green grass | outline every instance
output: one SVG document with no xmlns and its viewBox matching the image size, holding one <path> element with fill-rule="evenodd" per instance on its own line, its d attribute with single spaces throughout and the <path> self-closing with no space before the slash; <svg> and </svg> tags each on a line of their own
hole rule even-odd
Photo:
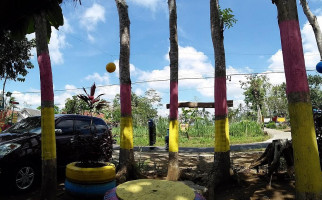
<svg viewBox="0 0 322 200">
<path fill-rule="evenodd" d="M 241 121 L 243 122 L 234 123 L 230 124 L 230 144 L 238 144 L 260 142 L 264 141 L 269 139 L 269 136 L 265 135 L 262 130 L 260 125 L 255 122 L 249 121 Z M 198 124 L 189 128 L 189 135 L 190 139 L 187 138 L 187 134 L 183 132 L 179 131 L 179 147 L 214 147 L 214 125 L 208 125 Z M 133 130 L 134 134 L 133 138 L 134 146 L 149 146 L 148 127 L 134 127 Z M 168 126 L 167 125 L 167 120 L 159 123 L 159 127 L 157 123 L 157 131 L 156 144 L 153 146 L 165 146 L 165 142 L 164 140 Z M 119 137 L 120 127 L 112 128 L 113 135 L 116 135 L 117 144 L 119 144 Z"/>
</svg>

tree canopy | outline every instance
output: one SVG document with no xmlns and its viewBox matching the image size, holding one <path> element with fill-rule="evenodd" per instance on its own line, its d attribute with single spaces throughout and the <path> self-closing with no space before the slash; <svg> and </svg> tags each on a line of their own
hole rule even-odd
<svg viewBox="0 0 322 200">
<path fill-rule="evenodd" d="M 308 82 L 310 90 L 310 95 L 313 108 L 314 107 L 322 109 L 322 89 L 321 91 L 322 83 L 322 77 L 319 75 L 308 75 Z"/>
<path fill-rule="evenodd" d="M 10 79 L 16 81 L 16 80 L 20 81 L 24 81 L 27 74 L 28 73 L 27 69 L 31 69 L 35 66 L 30 62 L 31 52 L 31 48 L 35 47 L 35 43 L 34 40 L 28 41 L 26 37 L 19 41 L 13 40 L 10 36 L 10 32 L 6 31 L 7 32 L 1 32 L 4 34 L 0 34 L 0 79 Z"/>
<path fill-rule="evenodd" d="M 270 86 L 267 76 L 263 75 L 255 75 L 257 74 L 246 76 L 247 81 L 243 82 L 241 80 L 241 88 L 244 89 L 245 101 L 246 104 L 249 105 L 252 110 L 257 111 L 258 109 L 258 105 L 261 110 L 262 110 L 265 101 L 265 97 L 267 92 L 267 90 Z"/>
<path fill-rule="evenodd" d="M 148 119 L 157 117 L 157 107 L 158 107 L 161 100 L 161 98 L 153 89 L 149 89 L 151 90 L 146 91 L 144 96 L 139 96 L 134 93 L 131 94 L 132 112 L 133 122 L 133 126 L 139 126 L 146 125 Z M 113 104 L 110 113 L 106 118 L 110 118 L 112 122 L 120 122 L 121 113 L 120 110 L 120 96 L 118 93 L 113 100 Z"/>
</svg>

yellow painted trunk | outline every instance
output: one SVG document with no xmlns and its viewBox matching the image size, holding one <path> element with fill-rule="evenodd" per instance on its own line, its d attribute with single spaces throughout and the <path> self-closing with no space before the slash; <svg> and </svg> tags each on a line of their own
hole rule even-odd
<svg viewBox="0 0 322 200">
<path fill-rule="evenodd" d="M 132 117 L 121 117 L 120 132 L 120 148 L 129 150 L 132 149 L 133 149 L 133 128 Z"/>
<path fill-rule="evenodd" d="M 55 125 L 54 112 L 54 108 L 52 107 L 43 107 L 41 111 L 41 127 L 42 131 L 41 135 L 42 159 L 45 160 L 56 159 L 56 150 L 55 131 Z"/>
<path fill-rule="evenodd" d="M 170 120 L 169 127 L 169 151 L 172 152 L 178 152 L 179 148 L 179 127 L 178 120 Z"/>
<path fill-rule="evenodd" d="M 289 108 L 292 130 L 292 136 L 295 167 L 296 181 L 296 188 L 297 192 L 304 193 L 313 193 L 318 194 L 322 192 L 322 180 L 317 143 L 314 124 L 311 104 L 309 103 L 299 102 L 301 103 L 290 103 Z"/>
<path fill-rule="evenodd" d="M 219 120 L 215 120 L 215 152 L 226 152 L 230 150 L 229 130 L 229 128 L 228 118 L 227 118 L 224 119 Z"/>
</svg>

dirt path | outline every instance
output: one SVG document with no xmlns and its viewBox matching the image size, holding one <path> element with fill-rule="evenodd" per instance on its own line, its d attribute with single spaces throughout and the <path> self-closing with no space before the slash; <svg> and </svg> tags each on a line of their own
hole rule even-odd
<svg viewBox="0 0 322 200">
<path fill-rule="evenodd" d="M 291 132 L 289 131 L 285 131 L 281 130 L 273 129 L 264 128 L 264 132 L 265 131 L 272 137 L 268 140 L 263 142 L 267 142 L 270 143 L 274 140 L 279 139 L 286 139 L 290 140 L 292 139 L 291 134 Z"/>
</svg>

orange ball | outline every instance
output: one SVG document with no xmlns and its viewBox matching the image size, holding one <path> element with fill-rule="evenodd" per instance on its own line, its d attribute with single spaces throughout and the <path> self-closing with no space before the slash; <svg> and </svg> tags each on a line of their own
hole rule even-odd
<svg viewBox="0 0 322 200">
<path fill-rule="evenodd" d="M 110 73 L 114 72 L 116 69 L 116 65 L 112 62 L 111 62 L 107 64 L 106 67 L 106 71 Z"/>
</svg>

